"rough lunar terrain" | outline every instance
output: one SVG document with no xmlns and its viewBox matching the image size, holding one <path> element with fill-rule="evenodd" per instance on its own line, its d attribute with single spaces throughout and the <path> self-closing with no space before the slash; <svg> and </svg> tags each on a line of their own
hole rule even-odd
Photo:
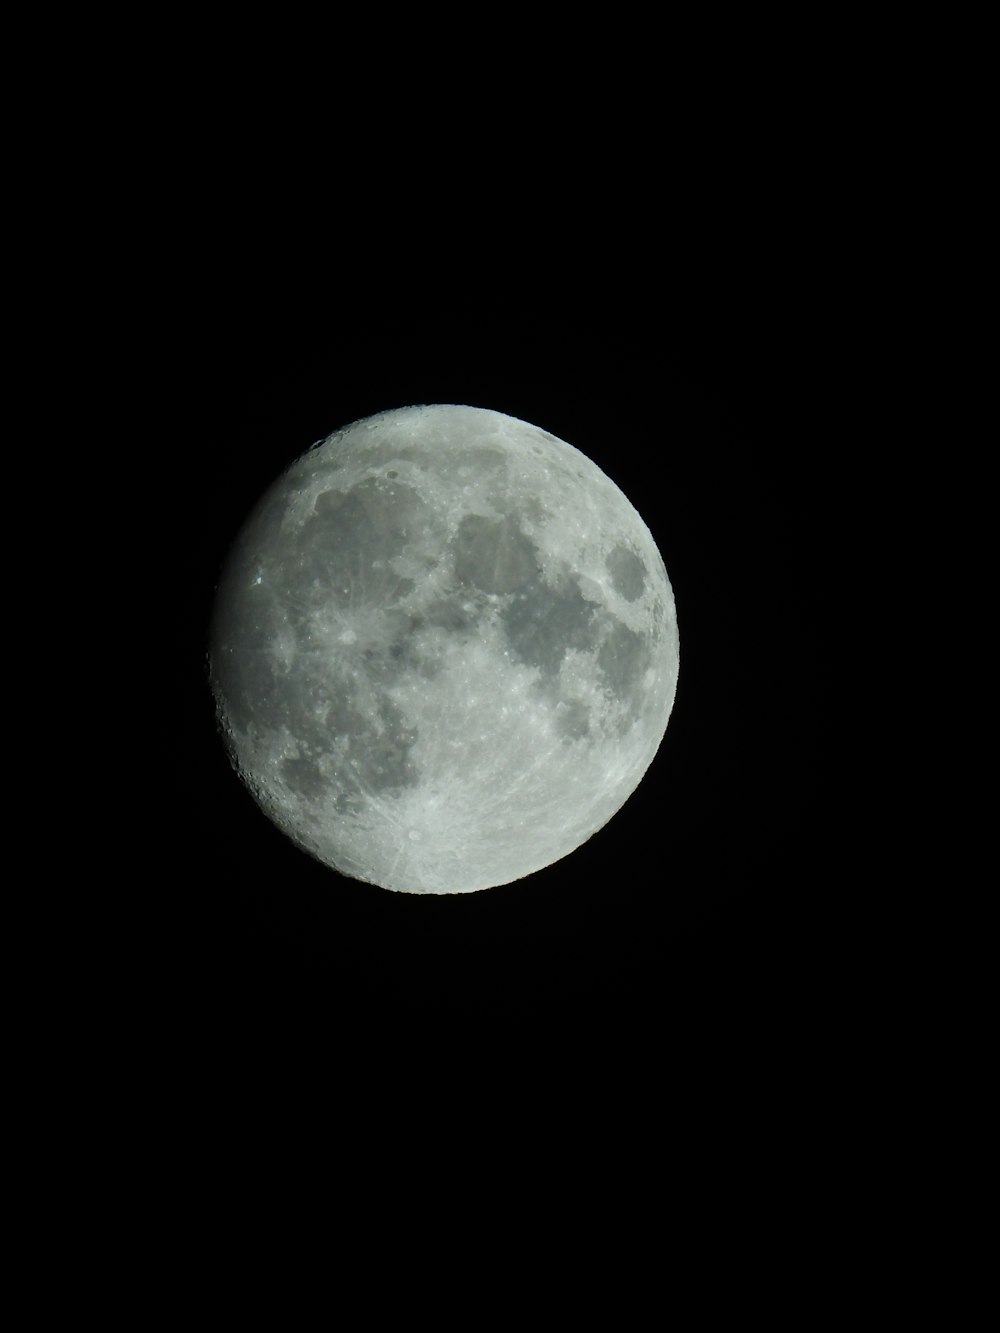
<svg viewBox="0 0 1000 1333">
<path fill-rule="evenodd" d="M 246 522 L 227 561 L 216 600 L 210 658 L 212 685 L 232 759 L 263 809 L 298 845 L 343 873 L 393 890 L 439 893 L 473 891 L 518 879 L 566 855 L 607 822 L 641 780 L 662 738 L 674 699 L 678 670 L 678 639 L 672 590 L 646 525 L 616 486 L 578 450 L 533 426 L 495 412 L 457 405 L 398 409 L 354 424 L 314 446 L 274 483 Z"/>
</svg>

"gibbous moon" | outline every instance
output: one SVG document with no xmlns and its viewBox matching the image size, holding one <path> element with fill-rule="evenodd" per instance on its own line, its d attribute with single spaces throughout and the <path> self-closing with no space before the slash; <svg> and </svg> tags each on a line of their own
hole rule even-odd
<svg viewBox="0 0 1000 1333">
<path fill-rule="evenodd" d="M 439 894 L 479 891 L 527 876 L 572 853 L 610 819 L 639 784 L 665 733 L 678 678 L 678 634 L 672 589 L 650 531 L 618 487 L 580 451 L 529 423 L 487 409 L 434 404 L 388 411 L 340 429 L 299 458 L 264 494 L 233 544 L 218 589 L 211 630 L 210 673 L 218 714 L 234 765 L 265 813 L 302 849 L 343 874 L 396 891 Z"/>
</svg>

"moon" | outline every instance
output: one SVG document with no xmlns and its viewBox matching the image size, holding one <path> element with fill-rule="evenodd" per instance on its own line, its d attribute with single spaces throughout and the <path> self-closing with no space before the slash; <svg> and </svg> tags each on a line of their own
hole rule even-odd
<svg viewBox="0 0 1000 1333">
<path fill-rule="evenodd" d="M 313 446 L 268 488 L 239 533 L 222 569 L 210 626 L 209 677 L 229 758 L 263 811 L 300 848 L 344 875 L 395 891 L 422 894 L 468 893 L 509 883 L 545 868 L 579 848 L 617 812 L 642 780 L 664 736 L 677 689 L 679 644 L 674 598 L 663 562 L 645 522 L 615 483 L 578 449 L 529 423 L 496 411 L 463 405 L 424 405 L 391 410 L 348 425 Z"/>
</svg>

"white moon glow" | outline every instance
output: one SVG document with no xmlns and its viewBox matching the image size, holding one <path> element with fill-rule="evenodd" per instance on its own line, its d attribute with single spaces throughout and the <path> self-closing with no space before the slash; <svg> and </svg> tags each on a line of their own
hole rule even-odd
<svg viewBox="0 0 1000 1333">
<path fill-rule="evenodd" d="M 212 625 L 210 678 L 232 760 L 263 810 L 297 845 L 344 874 L 397 891 L 438 894 L 476 891 L 522 878 L 567 855 L 603 826 L 634 791 L 657 751 L 672 708 L 678 675 L 678 637 L 672 591 L 652 536 L 631 503 L 598 467 L 572 446 L 521 420 L 469 406 L 435 405 L 389 411 L 342 428 L 304 454 L 267 490 L 232 546 L 218 591 Z"/>
</svg>

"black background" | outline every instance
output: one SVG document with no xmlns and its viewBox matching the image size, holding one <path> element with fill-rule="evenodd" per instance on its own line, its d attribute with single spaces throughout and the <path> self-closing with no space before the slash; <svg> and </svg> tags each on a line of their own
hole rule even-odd
<svg viewBox="0 0 1000 1333">
<path fill-rule="evenodd" d="M 907 52 L 855 25 L 816 34 L 760 31 L 770 62 L 724 24 L 700 45 L 600 19 L 595 52 L 578 53 L 564 24 L 551 57 L 539 48 L 539 26 L 506 15 L 434 68 L 381 18 L 377 40 L 362 46 L 345 29 L 313 44 L 323 70 L 304 69 L 302 52 L 249 58 L 229 21 L 215 46 L 204 26 L 160 21 L 151 40 L 108 44 L 132 86 L 124 96 L 87 62 L 81 107 L 105 99 L 99 127 L 68 105 L 59 134 L 81 146 L 69 179 L 43 150 L 36 171 L 56 188 L 37 265 L 15 250 L 44 325 L 80 364 L 80 386 L 44 385 L 44 495 L 66 493 L 63 458 L 107 460 L 108 587 L 92 565 L 90 486 L 68 497 L 84 528 L 78 550 L 58 551 L 55 660 L 92 658 L 121 699 L 127 735 L 109 742 L 99 707 L 54 685 L 53 699 L 88 736 L 76 752 L 98 808 L 82 842 L 53 830 L 74 861 L 68 970 L 47 931 L 30 963 L 33 998 L 56 994 L 56 1043 L 33 1043 L 59 1084 L 47 1101 L 49 1140 L 93 1169 L 79 1197 L 94 1237 L 116 1157 L 131 1188 L 119 1211 L 135 1251 L 165 1256 L 145 1299 L 181 1292 L 199 1232 L 203 1270 L 218 1270 L 233 1215 L 242 1212 L 266 1251 L 252 1268 L 242 1246 L 226 1292 L 258 1291 L 276 1235 L 304 1221 L 316 1242 L 329 1299 L 340 1300 L 356 1252 L 379 1267 L 364 1296 L 421 1297 L 397 1261 L 426 1235 L 425 1286 L 438 1309 L 467 1265 L 455 1235 L 486 1261 L 474 1308 L 493 1306 L 529 1272 L 555 1273 L 560 1300 L 611 1285 L 615 1314 L 645 1275 L 672 1304 L 690 1251 L 709 1261 L 697 1298 L 754 1298 L 732 1259 L 749 1251 L 768 1298 L 830 1302 L 886 1268 L 901 1198 L 925 1225 L 926 1145 L 918 1107 L 933 1104 L 923 1018 L 899 966 L 916 877 L 899 871 L 899 845 L 873 851 L 868 834 L 898 799 L 879 727 L 890 682 L 858 607 L 893 608 L 908 550 L 895 526 L 917 458 L 917 434 L 901 411 L 927 402 L 913 352 L 928 340 L 927 263 L 940 247 L 932 156 L 951 148 L 933 69 L 920 52 L 910 91 L 895 84 Z M 261 815 L 231 769 L 217 735 L 204 658 L 215 583 L 229 543 L 260 492 L 313 441 L 366 414 L 418 402 L 463 402 L 521 416 L 582 449 L 622 488 L 651 528 L 676 593 L 681 655 L 678 695 L 662 747 L 640 787 L 604 829 L 571 856 L 524 881 L 464 897 L 408 897 L 344 879 L 299 852 Z M 908 1106 L 885 1097 L 907 1038 L 922 1055 Z M 44 300 L 42 277 L 65 260 L 83 280 Z M 940 956 L 909 952 L 938 1008 Z M 81 599 L 80 642 L 66 646 L 63 593 Z M 499 72 L 484 57 L 498 32 L 517 48 Z M 104 440 L 122 406 L 128 419 L 120 453 Z M 80 1038 L 72 1064 L 59 1058 L 61 1033 Z M 45 887 L 33 892 L 49 920 L 62 919 Z M 266 1204 L 270 1172 L 286 1199 Z M 384 68 L 394 45 L 407 77 Z"/>
<path fill-rule="evenodd" d="M 851 965 L 844 966 L 845 940 L 864 938 L 863 908 L 849 881 L 854 817 L 835 728 L 837 642 L 852 593 L 845 583 L 843 498 L 836 483 L 845 457 L 843 382 L 850 374 L 829 287 L 809 286 L 795 261 L 760 283 L 738 284 L 703 267 L 616 276 L 601 288 L 548 285 L 537 267 L 517 281 L 488 263 L 412 285 L 258 263 L 239 250 L 203 289 L 180 352 L 171 407 L 175 505 L 184 541 L 171 558 L 170 690 L 162 740 L 170 779 L 153 912 L 159 947 L 169 955 L 159 996 L 172 1040 L 207 1071 L 234 1057 L 304 1053 L 322 1069 L 355 1059 L 385 1078 L 439 1056 L 450 1080 L 506 1049 L 519 1071 L 513 1086 L 573 1052 L 587 1059 L 625 1061 L 655 1081 L 679 1049 L 757 1061 L 766 1048 L 791 1070 L 852 1004 Z M 527 879 L 478 894 L 439 897 L 396 894 L 342 877 L 301 853 L 267 822 L 230 768 L 217 733 L 205 673 L 206 633 L 215 582 L 228 545 L 255 499 L 287 463 L 334 428 L 379 410 L 421 402 L 469 403 L 521 417 L 572 443 L 596 462 L 636 505 L 653 533 L 674 587 L 682 648 L 678 695 L 664 741 L 642 784 L 612 821 L 574 854 Z"/>
<path fill-rule="evenodd" d="M 809 1294 L 827 1303 L 859 1266 L 858 1234 L 869 1221 L 868 1272 L 885 1264 L 885 1163 L 913 1109 L 880 1108 L 877 1076 L 915 1025 L 895 964 L 901 947 L 873 939 L 897 858 L 867 849 L 858 789 L 882 783 L 876 650 L 857 619 L 863 583 L 890 606 L 903 565 L 856 555 L 873 484 L 892 480 L 877 525 L 888 547 L 917 437 L 901 425 L 900 403 L 924 404 L 900 323 L 925 333 L 929 145 L 944 142 L 933 87 L 923 123 L 890 77 L 902 67 L 897 33 L 880 50 L 869 32 L 763 33 L 772 65 L 728 29 L 698 48 L 602 20 L 596 53 L 580 58 L 561 27 L 559 53 L 532 66 L 538 26 L 502 19 L 517 55 L 499 75 L 472 45 L 439 72 L 396 40 L 408 77 L 395 97 L 383 64 L 392 25 L 364 48 L 344 32 L 315 45 L 322 72 L 272 53 L 249 59 L 231 22 L 215 46 L 204 25 L 158 22 L 154 39 L 108 45 L 132 85 L 124 96 L 86 61 L 86 104 L 105 103 L 97 128 L 71 105 L 57 134 L 81 146 L 69 178 L 44 150 L 36 170 L 56 187 L 38 263 L 11 253 L 38 295 L 38 317 L 80 364 L 80 386 L 40 392 L 40 438 L 57 436 L 90 477 L 95 454 L 110 461 L 104 529 L 112 555 L 106 591 L 91 562 L 91 499 L 69 496 L 87 531 L 77 551 L 60 552 L 56 659 L 93 657 L 121 700 L 127 735 L 108 742 L 100 710 L 60 689 L 52 696 L 89 735 L 78 751 L 98 809 L 82 843 L 67 836 L 79 933 L 58 999 L 58 1030 L 81 1036 L 78 1064 L 39 1041 L 39 1060 L 58 1071 L 49 1139 L 94 1166 L 81 1197 L 90 1235 L 116 1153 L 134 1190 L 123 1225 L 183 1276 L 188 1238 L 201 1227 L 205 1268 L 217 1266 L 227 1201 L 243 1206 L 265 1244 L 290 1221 L 309 1219 L 337 1300 L 347 1265 L 331 1235 L 343 1229 L 380 1265 L 378 1293 L 398 1282 L 392 1250 L 429 1235 L 432 1300 L 447 1294 L 457 1267 L 432 1214 L 447 1167 L 466 1187 L 448 1214 L 490 1261 L 476 1310 L 524 1271 L 532 1222 L 546 1269 L 560 1239 L 557 1204 L 578 1215 L 584 1242 L 556 1279 L 589 1297 L 620 1226 L 630 1249 L 615 1305 L 647 1271 L 669 1300 L 685 1238 L 710 1259 L 702 1292 L 746 1292 L 726 1254 L 760 1238 L 773 1299 L 812 1251 L 833 1260 Z M 344 879 L 300 853 L 261 815 L 231 770 L 218 737 L 204 667 L 213 590 L 228 545 L 249 508 L 282 467 L 324 434 L 362 415 L 414 402 L 464 402 L 521 416 L 581 448 L 623 489 L 653 531 L 676 593 L 681 653 L 679 692 L 663 744 L 642 785 L 610 823 L 570 857 L 524 881 L 464 897 L 409 897 Z M 258 1218 L 267 1168 L 308 1197 Z M 27 1003 L 54 990 L 51 934 L 44 934 Z M 80 643 L 65 647 L 63 588 L 82 599 Z M 43 300 L 41 278 L 66 260 L 82 280 Z M 61 451 L 44 451 L 45 493 L 66 492 Z M 500 1244 L 482 1246 L 481 1214 L 510 1213 Z M 129 420 L 120 453 L 104 441 L 121 407 Z M 231 1289 L 258 1290 L 243 1254 Z M 178 1284 L 168 1270 L 144 1294 L 158 1301 Z M 361 1215 L 342 1188 L 352 1177 L 371 1212 Z M 868 695 L 863 728 L 842 702 Z M 102 592 L 113 646 L 93 622 Z M 858 87 L 865 59 L 879 118 Z M 167 1228 L 162 1247 L 144 1227 L 150 1212 Z M 907 1200 L 924 1184 L 906 1157 Z M 906 877 L 896 889 L 904 922 L 912 894 Z"/>
</svg>

